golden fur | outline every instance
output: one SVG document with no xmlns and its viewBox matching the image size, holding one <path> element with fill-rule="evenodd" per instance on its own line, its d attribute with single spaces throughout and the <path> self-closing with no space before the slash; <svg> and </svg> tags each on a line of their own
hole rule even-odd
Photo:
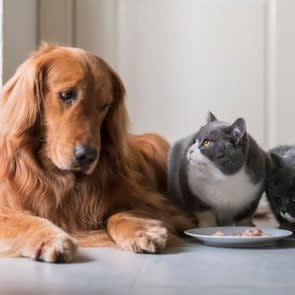
<svg viewBox="0 0 295 295">
<path fill-rule="evenodd" d="M 65 47 L 44 45 L 17 69 L 16 74 L 3 86 L 0 105 L 0 252 L 6 255 L 19 255 L 50 262 L 71 260 L 78 246 L 117 246 L 125 250 L 140 252 L 155 252 L 166 247 L 168 233 L 175 234 L 193 225 L 189 217 L 168 202 L 160 193 L 164 193 L 166 188 L 166 161 L 169 145 L 163 138 L 152 134 L 133 136 L 128 134 L 128 118 L 124 100 L 125 89 L 118 75 L 101 59 L 81 49 Z M 76 144 L 90 145 L 98 151 L 99 157 L 89 166 L 82 168 L 77 166 L 73 154 L 73 150 Z M 74 90 L 76 96 L 74 102 L 66 103 L 60 99 L 60 92 Z"/>
</svg>

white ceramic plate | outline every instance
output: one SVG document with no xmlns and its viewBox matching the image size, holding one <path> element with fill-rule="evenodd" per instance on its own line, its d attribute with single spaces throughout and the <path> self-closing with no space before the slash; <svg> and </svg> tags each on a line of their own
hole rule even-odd
<svg viewBox="0 0 295 295">
<path fill-rule="evenodd" d="M 269 236 L 253 237 L 244 237 L 234 236 L 232 235 L 238 232 L 242 232 L 248 229 L 254 228 L 255 227 L 235 226 L 230 226 L 226 227 L 217 227 L 199 228 L 187 230 L 184 233 L 195 238 L 207 245 L 213 246 L 226 247 L 252 247 L 264 245 L 272 242 L 292 235 L 293 234 L 291 231 L 279 229 L 267 228 L 258 228 Z M 211 235 L 218 231 L 221 231 L 225 233 L 226 236 L 213 236 Z"/>
</svg>

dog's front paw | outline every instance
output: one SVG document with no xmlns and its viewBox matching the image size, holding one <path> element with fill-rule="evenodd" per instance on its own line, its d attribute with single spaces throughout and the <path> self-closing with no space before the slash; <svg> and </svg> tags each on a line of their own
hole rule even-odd
<svg viewBox="0 0 295 295">
<path fill-rule="evenodd" d="M 160 221 L 153 220 L 144 225 L 139 229 L 135 232 L 134 236 L 127 239 L 123 241 L 120 245 L 123 250 L 139 253 L 158 253 L 160 250 L 165 248 L 167 244 L 168 234 L 167 230 Z"/>
<path fill-rule="evenodd" d="M 41 243 L 37 250 L 34 253 L 33 258 L 37 260 L 48 262 L 68 262 L 72 261 L 73 258 L 76 253 L 78 248 L 76 242 L 70 236 L 66 235 L 61 235 L 59 236 L 45 241 Z"/>
</svg>

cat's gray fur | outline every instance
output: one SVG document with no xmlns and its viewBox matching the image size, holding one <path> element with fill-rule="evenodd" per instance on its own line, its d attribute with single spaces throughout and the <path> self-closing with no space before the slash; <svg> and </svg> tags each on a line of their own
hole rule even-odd
<svg viewBox="0 0 295 295">
<path fill-rule="evenodd" d="M 216 221 L 217 225 L 237 224 L 244 225 L 248 225 L 252 224 L 252 216 L 257 207 L 259 200 L 264 189 L 265 176 L 266 172 L 266 156 L 263 150 L 259 147 L 255 141 L 246 131 L 246 125 L 244 120 L 240 118 L 231 125 L 217 120 L 213 114 L 209 112 L 207 124 L 201 128 L 198 132 L 180 140 L 173 145 L 169 153 L 168 166 L 168 195 L 171 200 L 188 211 L 195 214 L 200 218 L 202 212 L 210 212 L 216 215 Z M 251 188 L 250 196 L 248 191 L 242 192 L 238 190 L 239 198 L 245 198 L 241 201 L 245 204 L 231 209 L 231 212 L 226 212 L 226 217 L 217 217 L 223 215 L 219 211 L 217 204 L 215 209 L 214 200 L 207 198 L 210 196 L 211 184 L 216 185 L 214 178 L 217 172 L 225 182 L 220 185 L 224 190 L 230 192 L 232 187 L 227 187 L 227 180 L 231 181 L 228 186 L 234 186 L 233 181 L 237 180 L 245 184 L 240 187 L 245 189 L 247 185 Z M 188 149 L 192 149 L 192 157 L 196 152 L 200 158 L 206 162 L 209 158 L 209 164 L 204 164 L 211 167 L 203 169 L 215 171 L 210 177 L 205 178 L 201 175 L 200 179 L 198 169 L 201 169 L 196 162 L 188 158 Z M 210 148 L 196 147 L 205 140 L 203 139 L 209 139 L 214 143 Z M 220 199 L 224 198 L 228 200 L 229 208 L 231 201 L 240 202 L 235 197 L 233 190 L 233 195 L 228 198 L 228 196 L 219 195 Z M 196 189 L 204 193 L 196 195 Z M 203 184 L 207 185 L 204 192 Z M 194 175 L 195 167 L 198 172 Z M 219 185 L 215 187 L 219 190 Z"/>
</svg>

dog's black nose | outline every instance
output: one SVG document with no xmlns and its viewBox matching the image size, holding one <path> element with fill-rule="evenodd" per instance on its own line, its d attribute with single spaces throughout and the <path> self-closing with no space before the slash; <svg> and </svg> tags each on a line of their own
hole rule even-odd
<svg viewBox="0 0 295 295">
<path fill-rule="evenodd" d="M 74 154 L 79 166 L 82 167 L 88 166 L 89 165 L 97 159 L 98 154 L 97 150 L 91 147 L 82 145 L 77 145 L 74 149 Z"/>
</svg>

